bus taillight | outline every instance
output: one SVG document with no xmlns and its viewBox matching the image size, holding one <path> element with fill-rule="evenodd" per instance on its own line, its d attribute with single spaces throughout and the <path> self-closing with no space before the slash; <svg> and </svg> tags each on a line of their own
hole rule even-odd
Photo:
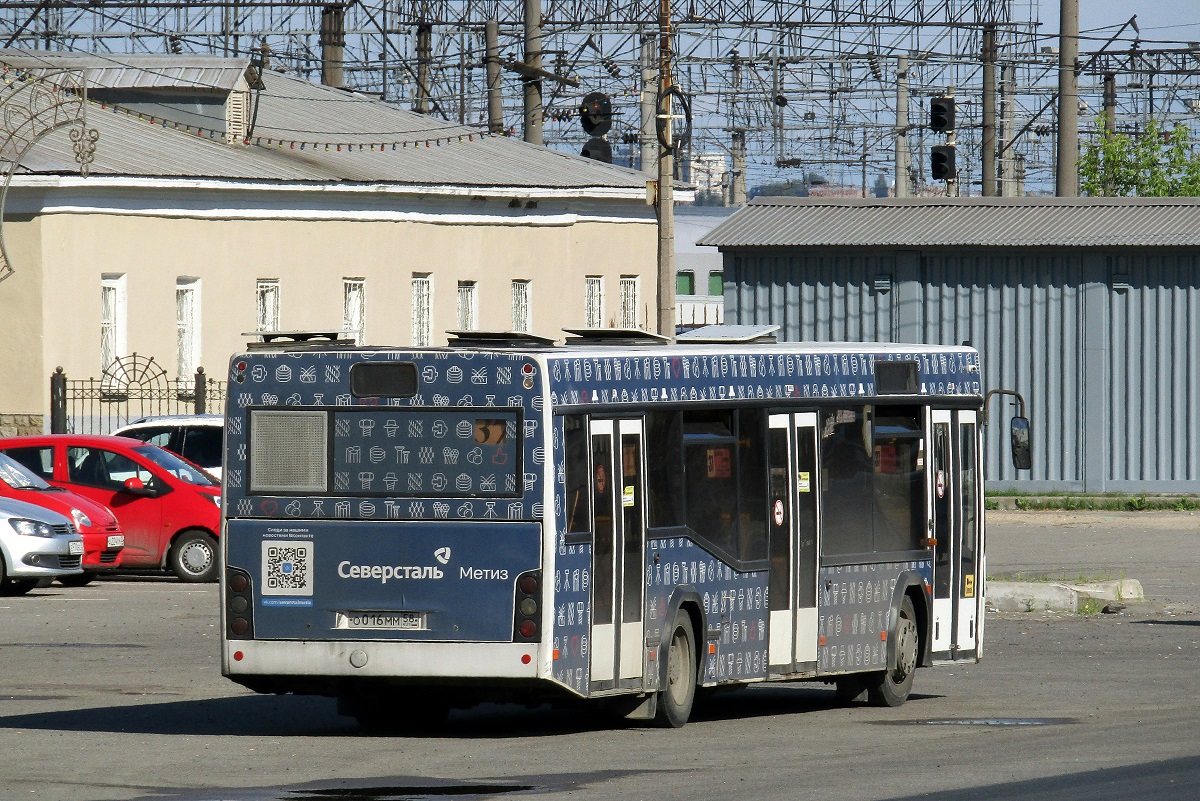
<svg viewBox="0 0 1200 801">
<path fill-rule="evenodd" d="M 540 642 L 540 631 L 539 622 L 541 607 L 540 571 L 536 570 L 519 575 L 516 582 L 515 603 L 514 640 L 524 642 Z"/>
<path fill-rule="evenodd" d="M 227 636 L 233 639 L 253 639 L 253 619 L 252 582 L 249 574 L 237 568 L 227 568 L 225 585 Z"/>
</svg>

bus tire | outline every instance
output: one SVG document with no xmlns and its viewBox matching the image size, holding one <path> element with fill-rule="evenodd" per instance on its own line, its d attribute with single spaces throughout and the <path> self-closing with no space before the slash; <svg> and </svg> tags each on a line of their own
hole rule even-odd
<svg viewBox="0 0 1200 801">
<path fill-rule="evenodd" d="M 660 691 L 657 705 L 656 722 L 663 727 L 678 728 L 686 724 L 689 719 L 696 693 L 697 671 L 695 637 L 690 616 L 682 608 L 676 614 L 665 656 L 664 686 Z"/>
<path fill-rule="evenodd" d="M 889 634 L 891 663 L 885 671 L 871 676 L 867 687 L 868 699 L 875 706 L 898 707 L 906 701 L 911 691 L 918 658 L 919 634 L 915 609 L 910 598 L 906 594 L 902 599 L 894 630 Z"/>
<path fill-rule="evenodd" d="M 180 534 L 172 545 L 168 555 L 168 564 L 174 575 L 184 582 L 211 582 L 217 579 L 218 567 L 217 544 L 213 537 L 203 530 L 191 529 Z"/>
</svg>

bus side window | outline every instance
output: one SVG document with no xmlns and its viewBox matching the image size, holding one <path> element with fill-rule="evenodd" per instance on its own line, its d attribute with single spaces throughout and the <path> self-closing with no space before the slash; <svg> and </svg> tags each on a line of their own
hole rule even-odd
<svg viewBox="0 0 1200 801">
<path fill-rule="evenodd" d="M 678 411 L 668 412 L 651 412 L 647 414 L 647 441 L 646 446 L 647 468 L 647 482 L 649 498 L 649 526 L 653 528 L 683 526 L 684 522 L 683 508 L 682 414 Z"/>
<path fill-rule="evenodd" d="M 591 471 L 589 467 L 587 418 L 580 415 L 564 417 L 565 439 L 565 470 L 567 510 L 567 532 L 591 532 L 591 504 L 589 490 Z"/>
<path fill-rule="evenodd" d="M 768 508 L 767 492 L 766 419 L 765 410 L 758 408 L 738 409 L 738 472 L 739 478 L 738 497 L 738 557 L 744 561 L 754 561 L 766 559 L 768 555 L 768 535 L 767 522 Z"/>
</svg>

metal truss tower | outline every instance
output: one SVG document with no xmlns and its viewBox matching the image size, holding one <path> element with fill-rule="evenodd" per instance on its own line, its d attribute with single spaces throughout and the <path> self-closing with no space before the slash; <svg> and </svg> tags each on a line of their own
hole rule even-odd
<svg viewBox="0 0 1200 801">
<path fill-rule="evenodd" d="M 679 178 L 730 190 L 743 157 L 748 185 L 806 182 L 816 174 L 832 183 L 865 187 L 883 173 L 893 180 L 897 138 L 908 148 L 915 191 L 929 185 L 926 153 L 940 138 L 925 128 L 929 97 L 952 91 L 958 104 L 959 193 L 968 195 L 981 178 L 983 28 L 994 29 L 1000 75 L 1000 181 L 1011 195 L 1023 181 L 1032 189 L 1053 179 L 1054 110 L 1038 113 L 1054 94 L 1054 39 L 1039 37 L 1038 0 L 674 0 L 675 79 L 693 99 L 694 133 L 679 163 Z M 345 86 L 480 129 L 488 127 L 485 29 L 490 19 L 499 30 L 500 59 L 510 67 L 524 58 L 523 0 L 229 0 L 178 2 L 143 0 L 8 0 L 0 10 L 0 36 L 9 47 L 105 53 L 195 53 L 258 56 L 267 48 L 271 67 L 317 80 L 322 78 L 323 45 L 336 38 Z M 643 83 L 654 72 L 643 45 L 657 30 L 658 0 L 541 0 L 541 64 L 546 72 L 575 79 L 579 87 L 548 81 L 542 97 L 546 145 L 577 151 L 586 139 L 576 119 L 580 97 L 594 90 L 612 96 L 615 121 L 609 137 L 615 162 L 639 168 L 647 132 L 642 109 Z M 1104 106 L 1105 86 L 1122 126 L 1149 118 L 1194 121 L 1200 105 L 1195 67 L 1200 50 L 1110 49 L 1093 59 L 1080 81 L 1084 133 Z M 504 127 L 520 132 L 522 77 L 508 68 L 502 74 Z M 898 65 L 906 62 L 909 126 L 897 130 Z M 330 13 L 338 15 L 339 29 L 328 26 Z"/>
</svg>

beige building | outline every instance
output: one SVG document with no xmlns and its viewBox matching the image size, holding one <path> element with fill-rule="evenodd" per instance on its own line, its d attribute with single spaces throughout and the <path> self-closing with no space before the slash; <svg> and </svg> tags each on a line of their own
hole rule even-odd
<svg viewBox="0 0 1200 801">
<path fill-rule="evenodd" d="M 0 396 L 0 426 L 40 429 L 49 407 L 49 375 L 59 365 L 73 378 L 97 376 L 115 359 L 133 353 L 152 356 L 171 373 L 186 378 L 202 365 L 209 375 L 223 376 L 230 355 L 256 330 L 344 330 L 370 344 L 445 344 L 448 329 L 520 330 L 557 338 L 565 326 L 654 327 L 656 225 L 643 174 L 500 137 L 490 137 L 356 95 L 270 72 L 259 75 L 246 61 L 190 57 L 121 57 L 122 65 L 103 57 L 53 54 L 54 61 L 87 79 L 89 101 L 74 106 L 87 120 L 52 132 L 21 157 L 1 151 L 16 166 L 3 215 L 3 237 L 13 274 L 0 284 L 0 314 L 8 334 Z M 41 55 L 0 53 L 8 67 L 6 104 L 21 103 L 13 74 L 49 76 Z M 71 134 L 83 125 L 99 133 L 89 174 L 81 177 Z"/>
</svg>

